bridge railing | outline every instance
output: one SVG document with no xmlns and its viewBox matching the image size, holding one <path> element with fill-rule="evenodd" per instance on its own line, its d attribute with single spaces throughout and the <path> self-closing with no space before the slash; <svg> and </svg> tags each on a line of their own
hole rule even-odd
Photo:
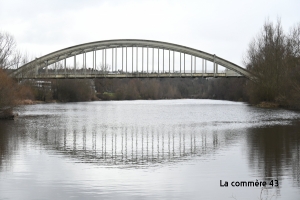
<svg viewBox="0 0 300 200">
<path fill-rule="evenodd" d="M 46 78 L 50 79 L 63 78 L 135 78 L 155 78 L 155 77 L 159 78 L 190 77 L 196 78 L 197 77 L 205 77 L 203 78 L 212 77 L 241 77 L 241 75 L 235 72 L 229 71 L 224 71 L 216 73 L 212 71 L 208 71 L 205 73 L 198 72 L 194 73 L 187 72 L 181 73 L 178 71 L 172 72 L 162 71 L 158 72 L 156 71 L 148 73 L 144 71 L 125 72 L 119 71 L 112 71 L 114 72 L 108 71 L 86 70 L 87 71 L 81 70 L 76 70 L 74 73 L 74 70 L 63 71 L 59 70 L 57 71 L 49 69 L 47 73 L 41 73 L 35 74 L 37 73 L 28 74 L 21 78 L 26 79 L 41 79 Z"/>
</svg>

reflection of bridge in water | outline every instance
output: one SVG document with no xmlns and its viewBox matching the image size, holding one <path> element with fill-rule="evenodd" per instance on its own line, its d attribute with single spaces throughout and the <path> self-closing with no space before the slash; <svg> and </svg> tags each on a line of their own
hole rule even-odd
<svg viewBox="0 0 300 200">
<path fill-rule="evenodd" d="M 179 126 L 170 131 L 165 131 L 161 129 L 156 129 L 152 127 L 146 127 L 104 128 L 98 132 L 94 130 L 92 133 L 88 132 L 84 126 L 80 132 L 77 130 L 67 130 L 67 129 L 48 132 L 41 130 L 30 131 L 30 137 L 39 141 L 49 149 L 55 150 L 64 155 L 67 155 L 78 160 L 79 162 L 94 163 L 102 165 L 139 165 L 172 162 L 189 159 L 191 157 L 209 155 L 214 153 L 222 144 L 226 144 L 226 138 L 224 133 L 211 132 L 205 133 L 197 132 L 190 132 L 190 128 L 183 126 Z"/>
</svg>

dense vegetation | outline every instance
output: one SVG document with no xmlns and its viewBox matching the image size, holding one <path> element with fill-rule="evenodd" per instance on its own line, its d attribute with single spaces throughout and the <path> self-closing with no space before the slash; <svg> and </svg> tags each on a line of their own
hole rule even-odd
<svg viewBox="0 0 300 200">
<path fill-rule="evenodd" d="M 183 79 L 179 78 L 153 79 L 126 79 L 116 79 L 74 80 L 72 79 L 52 80 L 50 89 L 46 87 L 34 87 L 35 82 L 26 81 L 26 85 L 31 85 L 36 100 L 44 101 L 48 101 L 56 100 L 62 102 L 91 101 L 89 100 L 121 100 L 152 99 L 169 99 L 192 98 L 218 99 L 238 101 L 246 101 L 247 97 L 244 86 L 246 81 L 246 78 L 217 78 L 219 79 L 212 78 L 208 79 L 198 78 L 194 79 L 188 78 Z"/>
<path fill-rule="evenodd" d="M 229 78 L 231 79 L 221 78 L 216 79 L 212 78 L 208 79 L 198 78 L 193 79 L 189 78 L 167 78 L 163 79 L 99 79 L 95 81 L 96 90 L 99 92 L 98 98 L 106 100 L 122 100 L 145 99 L 168 99 L 191 98 L 202 98 L 219 99 L 239 101 L 243 101 L 247 100 L 246 94 L 244 92 L 244 84 L 246 80 L 243 78 Z"/>
<path fill-rule="evenodd" d="M 90 101 L 94 99 L 95 92 L 92 86 L 93 84 L 93 80 L 76 80 L 73 79 L 69 80 L 57 80 L 52 82 L 53 95 L 53 99 L 55 99 L 62 102 L 73 102 L 86 101 Z"/>
<path fill-rule="evenodd" d="M 255 81 L 248 81 L 247 86 L 247 90 L 250 102 L 251 103 L 256 104 L 263 101 L 274 102 L 282 106 L 300 109 L 300 23 L 294 27 L 287 33 L 284 32 L 279 20 L 276 25 L 270 22 L 265 23 L 261 32 L 250 44 L 245 61 L 246 67 L 257 77 Z"/>
<path fill-rule="evenodd" d="M 34 96 L 31 88 L 27 86 L 22 84 L 18 84 L 12 79 L 1 69 L 0 70 L 0 118 L 2 118 L 6 116 L 12 115 L 12 108 L 16 105 L 18 104 L 21 99 L 34 99 Z"/>
<path fill-rule="evenodd" d="M 18 100 L 23 99 L 33 98 L 31 91 L 31 89 L 21 84 L 18 84 L 8 76 L 4 70 L 16 67 L 20 64 L 25 62 L 24 57 L 16 49 L 16 45 L 13 37 L 9 34 L 0 32 L 0 118 L 4 118 L 7 116 L 12 115 L 12 109 L 18 102 Z"/>
</svg>

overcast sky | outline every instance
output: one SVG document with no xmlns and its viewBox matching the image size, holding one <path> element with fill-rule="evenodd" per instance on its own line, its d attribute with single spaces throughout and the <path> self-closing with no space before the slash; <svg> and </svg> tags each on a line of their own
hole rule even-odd
<svg viewBox="0 0 300 200">
<path fill-rule="evenodd" d="M 163 41 L 182 45 L 198 49 L 218 56 L 242 66 L 242 61 L 249 43 L 260 31 L 266 19 L 276 22 L 277 18 L 281 18 L 282 25 L 286 31 L 300 21 L 300 0 L 294 0 L 193 0 L 86 0 L 0 0 L 0 31 L 8 32 L 14 36 L 18 46 L 21 50 L 38 57 L 66 47 L 88 42 L 112 39 L 142 39 Z"/>
</svg>

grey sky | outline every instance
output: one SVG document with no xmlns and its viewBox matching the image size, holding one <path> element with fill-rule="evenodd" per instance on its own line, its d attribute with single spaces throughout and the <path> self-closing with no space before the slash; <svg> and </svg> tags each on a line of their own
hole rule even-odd
<svg viewBox="0 0 300 200">
<path fill-rule="evenodd" d="M 28 51 L 31 55 L 40 56 L 67 47 L 88 42 L 111 39 L 143 39 L 163 41 L 191 47 L 214 54 L 242 66 L 242 60 L 249 43 L 259 32 L 266 19 L 274 22 L 280 17 L 284 28 L 287 32 L 290 27 L 300 22 L 300 0 L 294 0 L 251 0 L 196 0 L 130 0 L 126 1 L 118 0 L 87 0 L 83 1 L 75 0 L 0 0 L 0 31 L 8 32 L 15 36 L 19 48 L 23 51 Z"/>
</svg>

